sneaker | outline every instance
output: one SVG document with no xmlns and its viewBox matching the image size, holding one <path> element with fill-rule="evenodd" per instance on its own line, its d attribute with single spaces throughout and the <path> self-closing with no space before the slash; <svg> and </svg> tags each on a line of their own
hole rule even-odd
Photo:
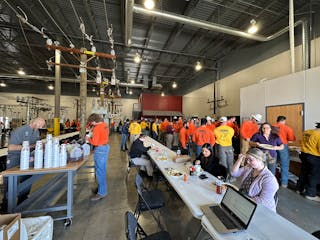
<svg viewBox="0 0 320 240">
<path fill-rule="evenodd" d="M 106 196 L 99 195 L 101 194 L 97 194 L 95 195 L 92 197 L 91 197 L 90 201 L 94 201 L 92 202 L 97 201 L 98 201 L 104 198 Z"/>
<path fill-rule="evenodd" d="M 320 202 L 320 197 L 318 196 L 313 196 L 315 197 L 309 196 L 305 196 L 305 198 L 306 198 L 313 201 Z"/>
<path fill-rule="evenodd" d="M 288 185 L 286 184 L 282 184 L 281 187 L 284 188 L 288 188 Z"/>
</svg>

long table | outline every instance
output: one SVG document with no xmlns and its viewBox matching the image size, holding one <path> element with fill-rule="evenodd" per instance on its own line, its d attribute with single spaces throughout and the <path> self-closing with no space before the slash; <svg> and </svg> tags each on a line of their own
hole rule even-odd
<svg viewBox="0 0 320 240">
<path fill-rule="evenodd" d="M 67 220 L 66 224 L 70 224 L 73 216 L 73 181 L 74 173 L 81 167 L 85 164 L 89 157 L 85 157 L 83 160 L 75 162 L 69 162 L 65 167 L 42 169 L 35 169 L 21 170 L 17 167 L 6 170 L 0 173 L 4 176 L 8 178 L 8 213 L 21 212 L 27 214 L 43 212 L 53 212 L 66 210 L 66 216 L 60 217 L 54 220 L 61 220 L 65 219 Z M 67 201 L 65 205 L 52 206 L 44 208 L 28 210 L 23 210 L 23 206 L 17 205 L 17 198 L 19 190 L 25 182 L 19 184 L 18 179 L 19 177 L 27 175 L 31 175 L 35 178 L 39 176 L 45 174 L 58 174 L 57 179 L 61 178 L 60 174 L 67 174 Z M 29 194 L 29 197 L 26 201 L 30 202 L 34 198 L 32 194 Z M 26 206 L 26 202 L 22 202 L 21 205 Z M 29 180 L 32 181 L 32 179 Z"/>
<path fill-rule="evenodd" d="M 285 239 L 296 240 L 314 240 L 318 239 L 276 213 L 270 210 L 262 205 L 258 205 L 257 209 L 247 230 L 236 233 L 222 234 L 217 232 L 208 220 L 206 216 L 204 216 L 200 206 L 208 204 L 216 204 L 221 202 L 223 195 L 216 193 L 213 184 L 217 179 L 209 173 L 205 173 L 208 177 L 208 179 L 202 180 L 195 176 L 190 176 L 187 182 L 184 182 L 182 177 L 173 177 L 167 174 L 166 168 L 173 168 L 185 174 L 187 170 L 184 163 L 177 163 L 172 160 L 177 154 L 160 143 L 150 138 L 146 139 L 146 145 L 152 145 L 153 149 L 149 150 L 149 155 L 165 177 L 187 206 L 194 217 L 201 220 L 201 225 L 210 235 L 213 239 L 222 240 L 281 240 Z M 168 160 L 161 160 L 164 156 Z M 154 150 L 156 147 L 158 151 Z"/>
<path fill-rule="evenodd" d="M 178 177 L 170 176 L 167 172 L 167 168 L 172 168 L 181 172 L 182 173 L 189 173 L 188 164 L 174 162 L 173 159 L 177 154 L 160 143 L 150 138 L 146 140 L 146 145 L 154 145 L 154 148 L 158 148 L 158 152 L 154 149 L 150 149 L 148 153 L 159 169 L 184 202 L 187 206 L 192 214 L 195 218 L 199 219 L 203 216 L 203 212 L 200 208 L 200 206 L 216 202 L 220 202 L 223 196 L 215 193 L 215 188 L 214 184 L 217 178 L 210 174 L 211 173 L 204 172 L 209 178 L 202 180 L 197 176 L 189 176 L 187 183 L 183 180 L 183 176 Z M 168 160 L 159 160 L 160 158 L 165 156 Z"/>
</svg>

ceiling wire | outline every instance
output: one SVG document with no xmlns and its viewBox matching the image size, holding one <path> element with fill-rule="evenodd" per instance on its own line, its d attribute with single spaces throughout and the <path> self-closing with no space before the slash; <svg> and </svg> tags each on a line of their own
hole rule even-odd
<svg viewBox="0 0 320 240">
<path fill-rule="evenodd" d="M 24 30 L 20 19 L 19 20 L 19 24 L 21 28 L 23 35 L 28 47 L 30 53 L 34 63 L 40 68 L 39 64 L 35 61 L 35 58 L 33 53 L 29 42 L 27 38 Z"/>
<path fill-rule="evenodd" d="M 76 10 L 73 4 L 72 0 L 69 0 L 70 3 L 76 17 L 76 18 L 78 22 L 80 26 L 81 24 L 81 23 L 79 15 L 78 15 Z"/>
<path fill-rule="evenodd" d="M 66 34 L 60 27 L 48 11 L 41 1 L 42 0 L 38 0 L 38 1 L 44 10 L 56 26 L 61 32 L 69 42 L 70 46 L 71 47 L 73 48 L 75 46 L 70 39 Z"/>
</svg>

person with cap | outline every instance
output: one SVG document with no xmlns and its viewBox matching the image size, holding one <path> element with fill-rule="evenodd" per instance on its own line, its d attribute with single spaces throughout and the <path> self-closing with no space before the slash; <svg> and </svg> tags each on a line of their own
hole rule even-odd
<svg viewBox="0 0 320 240">
<path fill-rule="evenodd" d="M 239 154 L 238 159 L 232 167 L 231 172 L 231 176 L 239 178 L 240 186 L 239 190 L 257 203 L 265 206 L 274 211 L 276 211 L 275 195 L 279 188 L 279 185 L 275 177 L 266 166 L 266 156 L 264 152 L 257 148 L 250 148 L 246 154 Z M 244 167 L 240 167 L 243 161 L 247 162 Z"/>
<path fill-rule="evenodd" d="M 304 131 L 303 133 L 301 145 L 301 151 L 300 158 L 302 162 L 301 167 L 301 171 L 297 185 L 297 191 L 304 195 L 308 199 L 313 201 L 320 202 L 320 198 L 317 194 L 317 185 L 320 184 L 320 123 L 316 123 L 316 128 Z"/>
<path fill-rule="evenodd" d="M 201 153 L 202 145 L 206 143 L 211 143 L 209 144 L 213 147 L 215 143 L 215 138 L 213 132 L 206 128 L 206 124 L 207 120 L 205 118 L 201 118 L 201 126 L 195 130 L 194 135 L 193 133 L 192 139 L 193 141 L 196 146 L 196 158 Z"/>
<path fill-rule="evenodd" d="M 215 129 L 214 132 L 215 137 L 216 141 L 215 149 L 221 165 L 222 165 L 230 172 L 232 165 L 233 167 L 234 157 L 234 153 L 232 143 L 232 139 L 234 135 L 234 131 L 232 127 L 227 126 L 227 117 L 222 116 L 219 120 L 220 124 L 220 126 Z"/>
<path fill-rule="evenodd" d="M 207 116 L 206 119 L 207 120 L 206 127 L 212 131 L 213 132 L 216 126 L 212 120 L 213 119 L 209 116 Z"/>
<path fill-rule="evenodd" d="M 240 128 L 240 132 L 241 140 L 240 138 L 241 144 L 241 153 L 244 154 L 248 151 L 249 147 L 249 143 L 251 138 L 259 129 L 258 124 L 262 119 L 262 115 L 258 114 L 253 114 L 250 120 L 246 121 L 243 122 Z"/>
<path fill-rule="evenodd" d="M 272 126 L 276 127 L 278 130 L 278 134 L 281 140 L 284 145 L 284 149 L 282 150 L 278 150 L 277 152 L 277 156 L 280 163 L 281 169 L 281 186 L 285 188 L 288 186 L 289 165 L 290 164 L 289 153 L 288 143 L 295 141 L 295 136 L 293 131 L 290 127 L 286 125 L 286 117 L 284 116 L 278 116 L 277 119 L 277 123 Z"/>
<path fill-rule="evenodd" d="M 249 143 L 251 147 L 257 147 L 259 148 L 266 153 L 267 159 L 267 165 L 270 171 L 275 175 L 276 169 L 277 154 L 276 150 L 283 150 L 284 146 L 274 127 L 272 127 L 270 123 L 264 122 L 260 127 L 259 132 L 253 135 Z"/>
</svg>

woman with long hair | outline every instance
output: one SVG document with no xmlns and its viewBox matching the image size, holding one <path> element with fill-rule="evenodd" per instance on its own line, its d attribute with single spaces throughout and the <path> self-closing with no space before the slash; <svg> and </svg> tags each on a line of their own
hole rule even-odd
<svg viewBox="0 0 320 240">
<path fill-rule="evenodd" d="M 251 147 L 256 147 L 262 150 L 267 156 L 267 161 L 269 170 L 275 175 L 276 168 L 277 152 L 275 151 L 284 149 L 284 146 L 280 138 L 277 133 L 276 129 L 270 124 L 266 122 L 260 126 L 259 132 L 253 135 L 249 143 Z"/>
</svg>

